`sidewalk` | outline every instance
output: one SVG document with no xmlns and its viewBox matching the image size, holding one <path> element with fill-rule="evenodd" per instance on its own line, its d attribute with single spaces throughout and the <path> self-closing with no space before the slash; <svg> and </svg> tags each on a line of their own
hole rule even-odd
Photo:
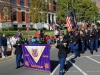
<svg viewBox="0 0 100 75">
<path fill-rule="evenodd" d="M 6 54 L 7 52 L 7 57 L 5 58 L 1 58 L 2 57 L 1 52 L 1 47 L 0 49 L 0 62 L 6 61 L 11 59 L 15 57 L 13 56 L 12 58 L 11 53 L 11 48 L 12 47 L 8 46 L 7 50 Z"/>
<path fill-rule="evenodd" d="M 8 57 L 9 56 L 11 55 L 11 47 L 9 45 L 6 52 Z M 0 59 L 1 57 L 1 47 L 0 49 Z"/>
<path fill-rule="evenodd" d="M 0 51 L 0 62 L 11 59 L 15 58 L 15 56 L 11 56 L 11 47 L 8 46 L 7 51 L 7 57 L 5 58 L 1 58 L 1 48 Z M 54 48 L 55 47 L 54 44 L 49 45 L 52 47 L 50 48 Z"/>
</svg>

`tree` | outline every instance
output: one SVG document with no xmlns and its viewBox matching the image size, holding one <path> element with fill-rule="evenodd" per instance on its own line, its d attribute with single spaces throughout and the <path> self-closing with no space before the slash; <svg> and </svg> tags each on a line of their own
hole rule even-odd
<svg viewBox="0 0 100 75">
<path fill-rule="evenodd" d="M 66 17 L 66 13 L 67 5 L 70 12 L 71 18 L 72 16 L 72 8 L 75 9 L 77 19 L 79 20 L 77 21 L 84 21 L 82 20 L 89 21 L 93 22 L 95 16 L 98 15 L 98 9 L 95 3 L 90 0 L 58 0 L 57 11 L 58 9 L 57 14 L 58 19 L 59 19 L 64 22 L 65 22 Z"/>
<path fill-rule="evenodd" d="M 42 21 L 42 22 L 46 20 L 46 16 L 48 11 L 48 7 L 49 3 L 51 0 L 30 0 L 30 6 L 31 4 L 30 9 L 30 13 L 31 21 L 34 23 L 38 23 L 36 22 Z"/>
</svg>

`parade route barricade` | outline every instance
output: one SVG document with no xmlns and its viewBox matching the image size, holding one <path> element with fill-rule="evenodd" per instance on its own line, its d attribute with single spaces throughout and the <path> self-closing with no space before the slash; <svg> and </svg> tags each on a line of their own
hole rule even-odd
<svg viewBox="0 0 100 75">
<path fill-rule="evenodd" d="M 30 44 L 32 45 L 27 44 L 23 44 L 22 47 L 23 54 L 24 64 L 25 69 L 26 68 L 38 70 L 40 71 L 51 72 L 50 59 L 50 45 L 46 44 Z"/>
</svg>

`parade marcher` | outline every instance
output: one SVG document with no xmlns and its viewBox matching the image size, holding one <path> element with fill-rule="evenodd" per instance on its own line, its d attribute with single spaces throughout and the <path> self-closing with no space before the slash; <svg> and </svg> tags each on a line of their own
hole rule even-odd
<svg viewBox="0 0 100 75">
<path fill-rule="evenodd" d="M 80 36 L 78 30 L 74 29 L 76 30 L 73 32 L 75 32 L 73 36 L 72 41 L 73 44 L 72 45 L 74 54 L 74 58 L 77 58 L 78 55 L 80 57 L 78 49 L 79 47 L 79 40 Z"/>
<path fill-rule="evenodd" d="M 89 49 L 89 30 L 85 29 L 85 50 Z"/>
<path fill-rule="evenodd" d="M 95 40 L 94 44 L 96 52 L 98 51 L 98 47 L 99 35 L 99 31 L 97 27 L 98 26 L 94 26 L 95 30 Z"/>
<path fill-rule="evenodd" d="M 17 49 L 15 49 L 16 59 L 16 67 L 17 65 L 16 69 L 20 68 L 20 61 L 23 65 L 22 53 L 22 49 L 21 44 L 23 44 L 23 40 L 22 42 L 20 35 L 18 38 L 17 36 L 17 40 L 15 45 L 13 46 Z"/>
<path fill-rule="evenodd" d="M 6 36 L 3 32 L 1 39 L 1 46 L 2 54 L 2 58 L 4 58 L 8 55 L 6 55 L 7 47 L 7 41 Z"/>
<path fill-rule="evenodd" d="M 11 53 L 12 57 L 14 55 L 15 49 L 13 46 L 15 45 L 17 40 L 14 34 L 10 39 L 11 47 L 12 52 Z"/>
<path fill-rule="evenodd" d="M 69 50 L 73 53 L 73 45 L 72 40 L 74 33 L 73 28 L 72 31 L 68 31 L 67 37 L 68 41 Z"/>
<path fill-rule="evenodd" d="M 94 39 L 95 37 L 94 32 L 92 28 L 90 28 L 89 39 L 90 49 L 90 53 L 93 54 L 94 46 Z"/>
<path fill-rule="evenodd" d="M 67 55 L 67 43 L 65 42 L 67 42 L 64 38 L 63 39 L 64 35 L 60 33 L 59 37 L 59 41 L 58 39 L 55 44 L 56 48 L 60 49 L 59 50 L 58 55 L 60 66 L 60 68 L 59 75 L 63 75 L 63 71 L 65 63 L 65 62 Z"/>
<path fill-rule="evenodd" d="M 80 49 L 83 54 L 85 51 L 85 47 L 84 49 L 85 43 L 85 35 L 83 31 L 81 29 L 80 34 L 80 46 L 81 44 Z"/>
<path fill-rule="evenodd" d="M 98 42 L 100 47 L 100 27 L 98 27 L 98 32 L 99 32 L 98 36 L 99 34 L 98 38 L 99 36 L 99 41 Z"/>
</svg>

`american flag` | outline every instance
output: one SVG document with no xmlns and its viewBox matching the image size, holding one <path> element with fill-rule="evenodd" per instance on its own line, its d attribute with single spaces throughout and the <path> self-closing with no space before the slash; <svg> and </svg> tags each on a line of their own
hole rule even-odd
<svg viewBox="0 0 100 75">
<path fill-rule="evenodd" d="M 66 15 L 67 15 L 66 18 L 66 24 L 69 30 L 70 29 L 72 28 L 70 17 L 69 10 L 67 8 Z"/>
</svg>

